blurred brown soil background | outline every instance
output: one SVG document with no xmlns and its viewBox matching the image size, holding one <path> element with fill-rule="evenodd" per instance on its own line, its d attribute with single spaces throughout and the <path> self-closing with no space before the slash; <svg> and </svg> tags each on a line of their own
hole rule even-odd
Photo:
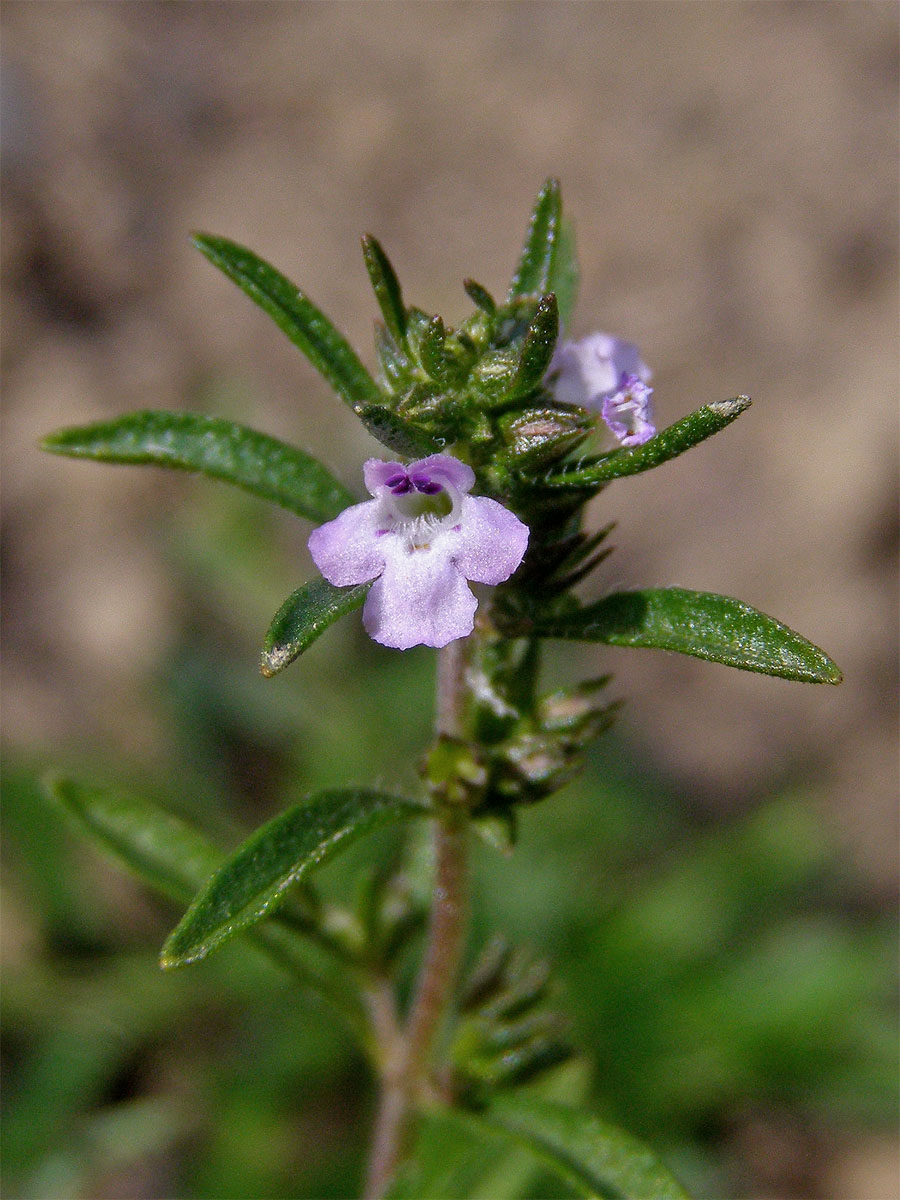
<svg viewBox="0 0 900 1200">
<path fill-rule="evenodd" d="M 546 175 L 557 175 L 578 233 L 583 278 L 574 334 L 601 328 L 635 339 L 655 374 L 657 417 L 665 425 L 702 403 L 747 391 L 756 403 L 735 427 L 671 465 L 611 490 L 617 546 L 602 585 L 679 584 L 740 596 L 823 645 L 846 673 L 840 689 L 791 685 L 663 655 L 603 654 L 629 701 L 631 735 L 708 806 L 736 806 L 763 782 L 806 772 L 853 861 L 887 904 L 895 894 L 897 842 L 897 6 L 892 3 L 4 3 L 3 9 L 5 745 L 37 757 L 84 739 L 152 755 L 161 737 L 140 681 L 172 640 L 180 616 L 153 527 L 198 485 L 152 472 L 101 469 L 44 456 L 35 447 L 42 432 L 140 407 L 184 408 L 198 379 L 234 376 L 255 399 L 245 421 L 311 448 L 358 488 L 360 458 L 376 449 L 279 332 L 189 246 L 187 232 L 203 228 L 247 243 L 305 287 L 371 364 L 372 302 L 357 237 L 371 230 L 392 256 L 409 300 L 454 322 L 468 311 L 460 280 L 472 274 L 494 291 L 505 288 L 533 197 Z M 841 1194 L 867 1195 L 868 1154 Z M 295 526 L 299 581 L 307 568 L 303 529 Z"/>
</svg>

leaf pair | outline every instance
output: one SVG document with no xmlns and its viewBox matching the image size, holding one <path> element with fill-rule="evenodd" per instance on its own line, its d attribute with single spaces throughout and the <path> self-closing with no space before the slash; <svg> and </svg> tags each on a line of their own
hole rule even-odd
<svg viewBox="0 0 900 1200">
<path fill-rule="evenodd" d="M 617 646 L 659 649 L 684 654 L 736 668 L 797 681 L 836 684 L 843 680 L 839 668 L 821 649 L 781 622 L 736 599 L 711 593 L 679 588 L 658 588 L 612 593 L 593 604 L 552 616 L 531 618 L 518 628 L 513 617 L 507 632 L 539 637 L 602 643 Z M 268 677 L 285 668 L 337 619 L 362 605 L 370 585 L 364 584 L 354 588 L 337 588 L 318 578 L 295 591 L 277 613 L 264 642 L 262 673 Z"/>
</svg>

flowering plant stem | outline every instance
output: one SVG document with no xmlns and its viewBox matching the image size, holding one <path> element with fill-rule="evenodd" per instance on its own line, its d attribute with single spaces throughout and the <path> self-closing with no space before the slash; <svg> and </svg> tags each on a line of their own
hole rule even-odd
<svg viewBox="0 0 900 1200">
<path fill-rule="evenodd" d="M 413 1109 L 419 1096 L 427 1091 L 430 1054 L 451 1000 L 466 936 L 469 817 L 464 808 L 441 810 L 434 827 L 434 882 L 428 938 L 412 1007 L 403 1033 L 384 1048 L 380 1093 L 364 1195 L 366 1200 L 379 1200 L 408 1148 Z M 465 666 L 469 639 L 459 639 L 442 648 L 438 656 L 435 733 L 439 736 L 458 737 L 461 731 L 465 689 Z"/>
</svg>

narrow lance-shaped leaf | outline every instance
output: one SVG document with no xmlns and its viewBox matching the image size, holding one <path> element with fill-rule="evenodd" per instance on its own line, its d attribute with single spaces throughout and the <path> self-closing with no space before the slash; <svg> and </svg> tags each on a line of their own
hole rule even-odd
<svg viewBox="0 0 900 1200">
<path fill-rule="evenodd" d="M 666 588 L 614 593 L 585 608 L 539 622 L 531 631 L 532 635 L 600 642 L 613 645 L 664 649 L 747 670 L 798 681 L 837 684 L 843 678 L 838 668 L 822 650 L 777 620 L 734 598 L 678 588 Z"/>
<path fill-rule="evenodd" d="M 569 464 L 559 473 L 545 477 L 542 482 L 551 487 L 572 488 L 595 488 L 615 479 L 643 472 L 680 455 L 726 427 L 751 405 L 750 397 L 741 396 L 704 406 L 666 428 L 639 447 L 617 450 L 607 455 Z"/>
<path fill-rule="evenodd" d="M 445 351 L 446 331 L 443 320 L 440 315 L 432 317 L 419 340 L 419 356 L 422 366 L 430 377 L 440 383 L 445 384 L 452 382 L 455 374 L 452 361 L 448 359 Z"/>
<path fill-rule="evenodd" d="M 420 1200 L 424 1197 L 453 1197 L 459 1200 L 519 1200 L 531 1193 L 526 1189 L 533 1176 L 544 1171 L 544 1165 L 531 1148 L 498 1127 L 481 1120 L 479 1115 L 458 1108 L 428 1109 L 422 1113 L 418 1135 L 408 1158 L 401 1166 L 385 1194 L 385 1200 Z M 529 1089 L 530 1094 L 570 1106 L 578 1105 L 588 1089 L 589 1068 L 585 1060 L 570 1060 L 569 1064 L 546 1075 Z"/>
<path fill-rule="evenodd" d="M 550 179 L 544 185 L 536 201 L 517 268 L 510 286 L 508 298 L 510 302 L 520 296 L 548 292 L 561 220 L 561 196 L 558 180 Z"/>
<path fill-rule="evenodd" d="M 159 891 L 177 901 L 187 903 L 208 880 L 224 859 L 224 853 L 196 829 L 156 806 L 112 789 L 88 786 L 57 774 L 50 774 L 44 781 L 45 792 L 77 828 L 108 854 L 124 864 L 136 875 Z"/>
<path fill-rule="evenodd" d="M 146 800 L 116 790 L 85 785 L 54 773 L 44 781 L 45 792 L 79 831 L 88 837 L 101 851 L 162 894 L 187 905 L 226 860 L 226 853 L 198 830 Z M 258 925 L 247 934 L 252 942 L 290 971 L 301 983 L 328 1000 L 355 1036 L 371 1049 L 371 1033 L 355 982 L 341 963 L 293 927 L 275 921 Z"/>
<path fill-rule="evenodd" d="M 408 1158 L 403 1162 L 385 1192 L 384 1200 L 418 1200 L 451 1197 L 457 1200 L 519 1200 L 525 1193 L 524 1186 L 542 1167 L 534 1155 L 492 1129 L 472 1128 L 467 1116 L 453 1112 L 430 1112 L 425 1114 Z"/>
<path fill-rule="evenodd" d="M 197 233 L 192 239 L 197 248 L 264 310 L 328 381 L 342 399 L 355 410 L 380 398 L 377 385 L 352 348 L 327 317 L 305 295 L 300 289 L 267 262 L 248 249 L 225 238 Z"/>
<path fill-rule="evenodd" d="M 479 1118 L 488 1126 L 504 1132 L 532 1151 L 553 1174 L 573 1188 L 580 1197 L 601 1200 L 688 1200 L 688 1194 L 650 1148 L 629 1134 L 588 1113 L 540 1098 L 512 1093 L 497 1096 Z"/>
<path fill-rule="evenodd" d="M 552 292 L 542 297 L 523 341 L 516 373 L 505 399 L 523 397 L 536 388 L 543 378 L 551 361 L 559 330 L 559 322 L 556 296 Z"/>
<path fill-rule="evenodd" d="M 406 312 L 403 302 L 401 288 L 393 267 L 379 242 L 371 235 L 365 235 L 362 239 L 362 245 L 365 262 L 377 301 L 381 310 L 386 326 L 399 346 L 405 346 L 406 324 Z"/>
<path fill-rule="evenodd" d="M 399 346 L 384 324 L 376 321 L 375 326 L 375 348 L 385 382 L 389 388 L 396 392 L 409 385 L 412 379 L 412 365 L 407 355 Z"/>
<path fill-rule="evenodd" d="M 290 664 L 336 620 L 361 606 L 371 585 L 368 583 L 347 588 L 337 587 L 320 577 L 303 585 L 292 593 L 277 612 L 265 637 L 261 660 L 261 673 L 267 677 L 272 677 Z"/>
<path fill-rule="evenodd" d="M 496 302 L 487 289 L 473 279 L 465 279 L 464 284 L 465 290 L 477 307 L 490 316 L 494 316 L 497 308 Z"/>
<path fill-rule="evenodd" d="M 128 414 L 111 421 L 66 428 L 47 436 L 41 444 L 46 451 L 66 456 L 120 464 L 150 464 L 198 472 L 232 484 L 317 523 L 333 518 L 355 501 L 353 496 L 319 461 L 295 447 L 263 433 L 223 419 L 196 414 L 151 410 Z"/>
<path fill-rule="evenodd" d="M 579 281 L 579 271 L 577 259 L 574 228 L 571 222 L 563 218 L 558 232 L 547 289 L 557 295 L 560 325 L 563 330 L 569 330 L 578 293 Z"/>
<path fill-rule="evenodd" d="M 403 418 L 398 414 L 384 405 L 366 405 L 359 411 L 358 415 L 372 436 L 390 449 L 402 455 L 413 458 L 436 452 L 444 448 L 445 442 Z"/>
<path fill-rule="evenodd" d="M 413 802 L 380 792 L 358 789 L 324 791 L 280 814 L 253 834 L 210 880 L 164 945 L 160 965 L 174 968 L 200 959 L 237 933 L 260 920 L 282 899 L 286 889 L 315 867 L 333 857 L 348 844 L 381 825 L 423 814 L 424 810 Z"/>
</svg>

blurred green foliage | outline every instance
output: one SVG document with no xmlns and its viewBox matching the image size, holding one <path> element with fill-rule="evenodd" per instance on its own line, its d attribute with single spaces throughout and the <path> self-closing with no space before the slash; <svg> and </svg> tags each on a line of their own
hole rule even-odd
<svg viewBox="0 0 900 1200">
<path fill-rule="evenodd" d="M 593 1110 L 652 1142 L 696 1194 L 741 1194 L 752 1184 L 732 1149 L 739 1124 L 752 1114 L 784 1115 L 813 1129 L 852 1131 L 889 1126 L 897 1108 L 893 926 L 842 865 L 809 792 L 796 788 L 748 798 L 740 815 L 706 819 L 621 736 L 606 735 L 584 775 L 555 798 L 521 814 L 519 844 L 509 858 L 483 844 L 476 857 L 472 954 L 497 930 L 553 960 L 578 1044 L 592 1063 Z M 8 755 L 3 800 L 7 960 L 4 994 L 4 1194 L 29 1199 L 138 1195 L 201 1197 L 338 1197 L 356 1194 L 373 1100 L 367 1073 L 334 1017 L 249 946 L 234 944 L 190 972 L 160 973 L 158 947 L 180 913 L 133 883 L 61 827 L 35 782 L 48 765 L 85 769 L 91 748 L 70 746 L 60 759 L 23 763 Z M 130 784 L 203 825 L 226 845 L 306 790 L 363 783 L 410 792 L 431 720 L 433 664 L 429 651 L 384 652 L 347 619 L 283 676 L 267 682 L 256 674 L 260 639 L 276 606 L 300 579 L 301 528 L 240 494 L 201 485 L 162 535 L 185 597 L 180 643 L 153 681 L 154 706 L 172 741 L 162 778 L 156 762 L 94 765 L 97 780 Z M 362 865 L 394 853 L 400 833 L 385 829 L 322 870 L 325 895 L 345 900 L 354 894 Z M 565 648 L 553 669 L 565 675 Z"/>
</svg>

